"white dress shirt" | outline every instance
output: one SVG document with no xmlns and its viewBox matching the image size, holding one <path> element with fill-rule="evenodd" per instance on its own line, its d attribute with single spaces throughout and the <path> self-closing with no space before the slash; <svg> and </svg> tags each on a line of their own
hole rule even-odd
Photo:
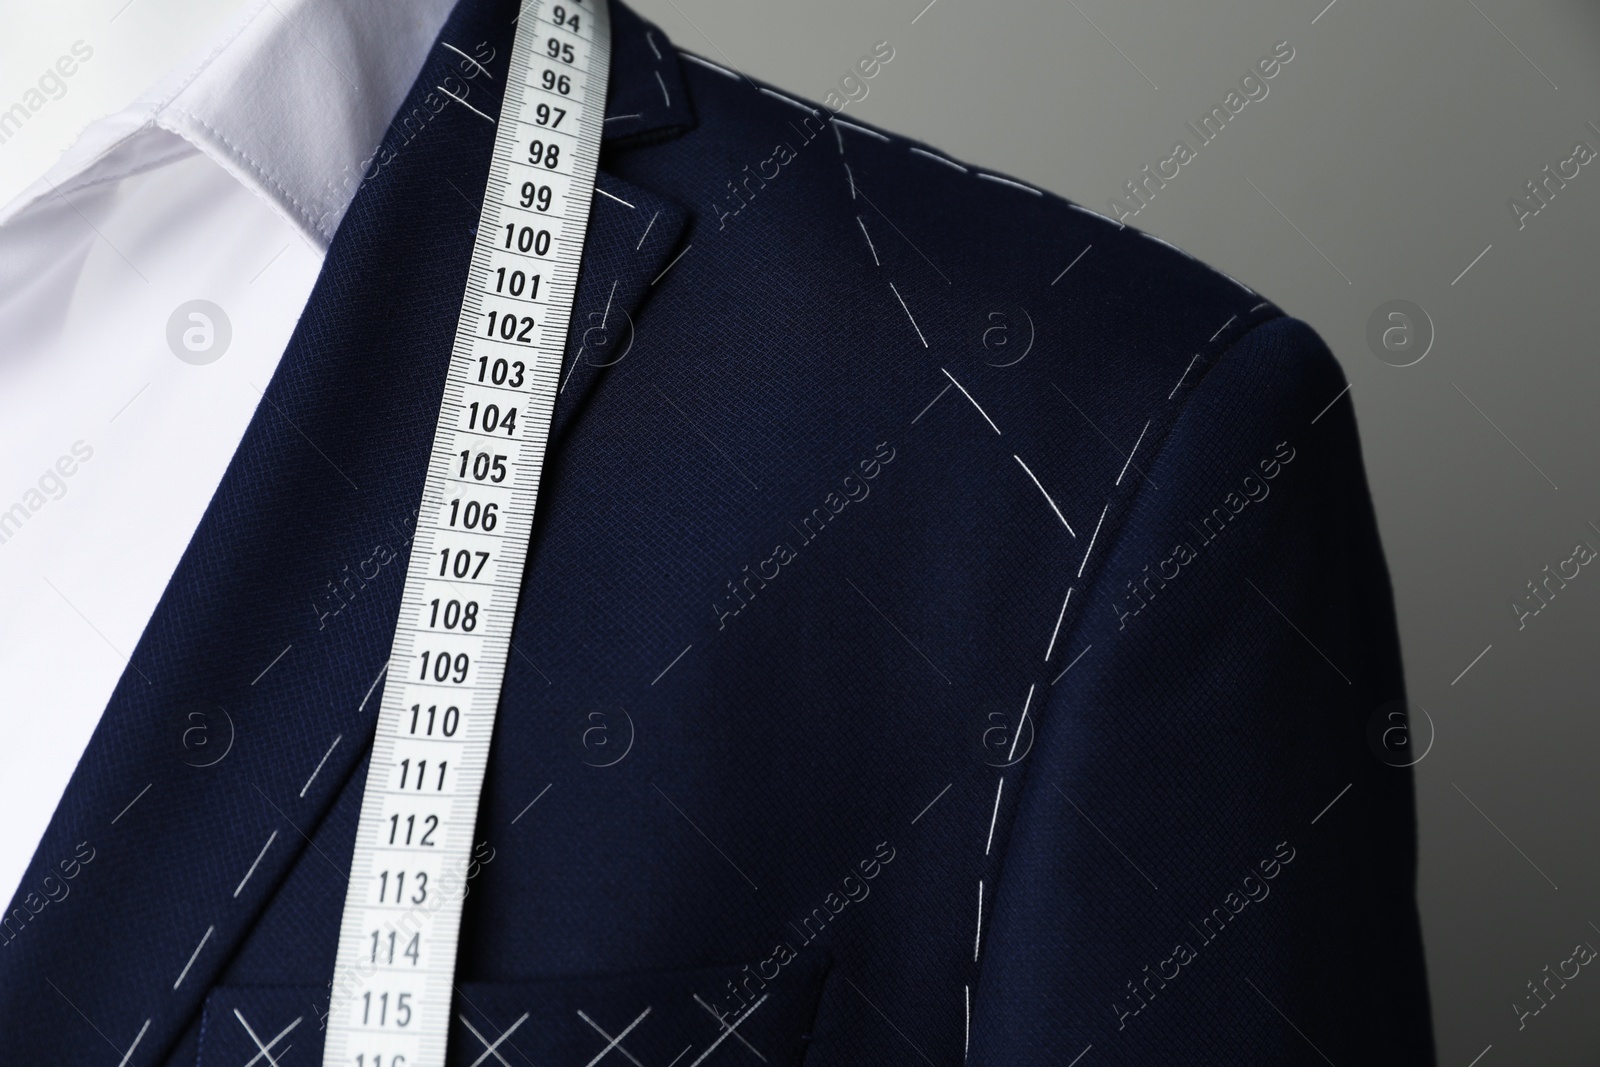
<svg viewBox="0 0 1600 1067">
<path fill-rule="evenodd" d="M 223 32 L 124 110 L 91 124 L 55 165 L 0 212 L 0 732 L 0 903 L 11 898 L 121 674 L 243 435 L 316 280 L 328 244 L 454 0 L 251 0 Z M 170 732 L 176 760 L 185 723 L 176 717 L 151 728 Z"/>
</svg>

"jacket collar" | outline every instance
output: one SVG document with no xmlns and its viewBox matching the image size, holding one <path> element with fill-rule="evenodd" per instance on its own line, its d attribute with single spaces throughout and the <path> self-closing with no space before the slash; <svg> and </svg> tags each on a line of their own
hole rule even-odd
<svg viewBox="0 0 1600 1067">
<path fill-rule="evenodd" d="M 494 120 L 439 99 L 435 87 L 454 69 L 455 52 L 434 46 L 331 242 L 324 268 L 256 414 L 133 654 L 13 901 L 0 947 L 0 1027 L 14 1053 L 59 1062 L 162 1062 L 297 862 L 350 866 L 350 841 L 308 843 L 342 791 L 359 790 L 398 613 L 412 519 L 419 502 L 493 145 Z M 559 445 L 590 391 L 619 358 L 652 282 L 675 254 L 689 212 L 666 198 L 602 171 L 579 278 L 541 508 L 560 502 Z M 675 53 L 659 31 L 611 0 L 614 30 L 607 150 L 617 152 L 689 129 L 694 116 Z M 519 0 L 460 0 L 438 40 L 488 43 L 484 67 L 503 86 Z M 198 766 L 178 744 L 195 713 L 234 740 L 221 762 Z M 429 116 L 421 128 L 405 121 L 420 109 Z M 75 879 L 57 904 L 63 877 Z"/>
<path fill-rule="evenodd" d="M 611 0 L 612 55 L 603 146 L 615 150 L 666 140 L 686 132 L 695 125 L 695 116 L 675 49 L 660 30 L 617 0 Z"/>
<path fill-rule="evenodd" d="M 562 385 L 552 421 L 550 448 L 555 449 L 606 370 L 626 357 L 633 342 L 635 319 L 652 284 L 676 253 L 690 214 L 685 207 L 606 171 L 607 162 L 629 149 L 672 139 L 695 127 L 695 115 L 676 51 L 662 32 L 617 0 L 610 0 L 612 53 L 600 168 L 574 308 L 562 376 Z"/>
</svg>

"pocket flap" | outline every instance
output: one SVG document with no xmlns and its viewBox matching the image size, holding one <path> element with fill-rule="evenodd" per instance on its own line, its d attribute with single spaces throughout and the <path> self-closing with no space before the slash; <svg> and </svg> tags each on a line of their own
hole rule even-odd
<svg viewBox="0 0 1600 1067">
<path fill-rule="evenodd" d="M 799 1067 L 809 1039 L 828 962 L 822 952 L 809 951 L 798 954 L 770 980 L 762 980 L 754 965 L 510 982 L 460 983 L 452 1012 L 447 1063 L 452 1067 L 516 1067 L 593 1064 L 597 1067 L 739 1067 Z M 217 986 L 206 998 L 196 1067 L 267 1067 L 318 1067 L 321 1063 L 328 990 L 325 986 Z"/>
</svg>

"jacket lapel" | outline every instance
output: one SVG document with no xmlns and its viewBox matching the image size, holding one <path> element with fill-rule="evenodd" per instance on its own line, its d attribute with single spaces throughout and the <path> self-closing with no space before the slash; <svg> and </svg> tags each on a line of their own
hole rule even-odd
<svg viewBox="0 0 1600 1067">
<path fill-rule="evenodd" d="M 635 319 L 656 277 L 669 265 L 677 252 L 688 214 L 681 206 L 603 171 L 599 175 L 562 373 L 562 384 L 553 415 L 550 444 L 553 451 L 582 408 L 586 398 L 610 368 L 624 362 L 635 340 Z"/>
<path fill-rule="evenodd" d="M 450 17 L 346 215 L 295 333 L 222 482 L 130 660 L 0 928 L 0 1032 L 18 1061 L 159 1063 L 290 868 L 368 747 L 397 613 L 415 518 L 493 146 L 494 122 L 447 100 L 436 89 L 453 77 L 479 111 L 497 115 L 514 31 L 515 0 L 462 0 Z M 688 212 L 666 199 L 602 172 L 579 281 L 550 446 L 555 449 L 607 368 L 624 358 L 650 284 L 676 253 Z M 675 135 L 694 124 L 674 55 L 658 31 L 612 0 L 613 59 L 603 154 Z M 317 851 L 304 858 L 347 872 L 351 854 Z M 483 66 L 463 64 L 458 49 L 473 53 Z"/>
</svg>

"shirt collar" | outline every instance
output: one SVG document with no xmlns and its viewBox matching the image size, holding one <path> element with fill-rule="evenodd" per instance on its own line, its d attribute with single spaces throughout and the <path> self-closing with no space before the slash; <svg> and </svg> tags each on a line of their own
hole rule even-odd
<svg viewBox="0 0 1600 1067">
<path fill-rule="evenodd" d="M 212 40 L 120 112 L 90 124 L 51 169 L 0 210 L 1 225 L 49 197 L 115 181 L 199 150 L 272 205 L 319 250 L 325 250 L 376 155 L 415 77 L 433 54 L 462 71 L 458 82 L 469 84 L 480 43 L 435 41 L 455 0 L 253 0 Z M 613 56 L 604 145 L 610 149 L 669 138 L 695 125 L 675 50 L 664 35 L 616 0 L 611 0 Z"/>
<path fill-rule="evenodd" d="M 199 150 L 282 213 L 313 246 L 325 251 L 360 183 L 380 162 L 374 158 L 391 124 L 406 120 L 396 114 L 420 69 L 434 57 L 458 69 L 458 84 L 470 86 L 482 43 L 437 38 L 456 0 L 412 0 L 400 6 L 390 0 L 251 0 L 216 37 L 121 111 L 90 124 L 51 169 L 0 210 L 0 226 L 50 197 L 108 183 Z M 662 32 L 616 0 L 610 0 L 613 46 L 604 146 L 613 150 L 669 138 L 692 128 L 695 120 L 675 50 Z"/>
<path fill-rule="evenodd" d="M 92 123 L 51 169 L 0 211 L 2 223 L 51 195 L 114 181 L 198 149 L 284 214 L 315 247 L 325 249 L 360 181 L 365 166 L 451 8 L 454 0 L 413 0 L 401 6 L 380 0 L 252 0 L 207 44 L 119 112 Z"/>
</svg>

